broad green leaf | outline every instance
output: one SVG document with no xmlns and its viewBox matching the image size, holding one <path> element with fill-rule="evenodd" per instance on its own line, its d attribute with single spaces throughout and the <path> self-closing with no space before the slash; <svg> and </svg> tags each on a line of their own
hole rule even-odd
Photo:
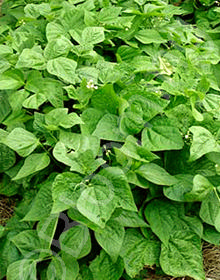
<svg viewBox="0 0 220 280">
<path fill-rule="evenodd" d="M 63 25 L 61 25 L 57 23 L 52 21 L 53 22 L 49 22 L 46 27 L 46 36 L 48 41 L 50 41 L 60 38 L 62 35 L 67 36 L 68 36 L 65 30 L 62 26 Z"/>
<path fill-rule="evenodd" d="M 180 174 L 175 176 L 178 181 L 173 185 L 169 187 L 164 187 L 163 191 L 165 196 L 171 200 L 182 202 L 188 201 L 187 197 L 184 195 L 191 191 L 193 187 L 193 175 L 187 174 Z M 198 176 L 200 175 L 195 175 Z"/>
<path fill-rule="evenodd" d="M 112 280 L 119 280 L 121 277 L 123 273 L 124 269 L 124 264 L 122 259 L 120 258 L 118 259 L 116 263 L 113 263 L 110 257 L 102 250 L 99 256 L 96 257 L 95 260 L 92 261 L 89 267 L 92 272 L 93 278 L 97 280 L 101 280 L 105 279 Z"/>
<path fill-rule="evenodd" d="M 41 184 L 39 185 L 40 189 L 35 197 L 30 209 L 23 219 L 23 221 L 38 221 L 45 218 L 50 214 L 52 207 L 53 203 L 52 198 L 52 186 L 54 178 L 56 174 L 52 174 L 48 179 Z"/>
<path fill-rule="evenodd" d="M 46 62 L 44 57 L 43 56 L 41 49 L 35 47 L 31 49 L 24 49 L 19 57 L 18 61 L 16 65 L 16 68 L 30 68 L 39 70 L 43 70 L 46 69 Z"/>
<path fill-rule="evenodd" d="M 178 129 L 178 128 L 171 126 L 165 126 L 153 125 L 153 126 L 148 128 L 148 127 L 143 130 L 142 135 L 142 140 L 143 146 L 150 150 L 151 151 L 174 150 L 178 150 L 183 148 L 184 143 L 183 142 L 182 137 Z"/>
<path fill-rule="evenodd" d="M 173 203 L 170 201 L 161 200 L 157 199 L 158 200 L 154 200 L 148 204 L 145 210 L 145 216 L 150 225 L 152 230 L 159 238 L 165 246 L 168 246 L 169 241 L 174 230 L 181 230 L 185 231 L 189 230 L 195 233 L 201 237 L 202 233 L 202 226 L 201 221 L 194 217 L 188 217 L 184 215 L 184 211 L 183 204 L 177 203 Z"/>
<path fill-rule="evenodd" d="M 199 126 L 194 126 L 190 127 L 190 131 L 191 131 L 193 135 L 193 139 L 192 144 L 190 150 L 190 156 L 189 160 L 192 161 L 194 161 L 206 154 L 210 152 L 220 152 L 220 147 L 217 142 L 215 138 L 211 133 L 211 132 L 203 127 Z"/>
<path fill-rule="evenodd" d="M 83 45 L 88 44 L 88 45 L 90 44 L 94 45 L 100 43 L 105 40 L 104 29 L 103 27 L 87 27 L 83 30 L 82 35 L 81 42 Z"/>
<path fill-rule="evenodd" d="M 119 119 L 116 115 L 110 114 L 105 114 L 98 123 L 95 130 L 94 129 L 93 135 L 96 136 L 101 139 L 110 141 L 114 141 L 123 142 L 125 138 L 119 130 Z"/>
<path fill-rule="evenodd" d="M 211 244 L 213 244 L 217 246 L 219 246 L 220 244 L 220 232 L 218 232 L 215 228 L 211 226 L 206 224 L 205 226 L 204 224 L 204 229 L 202 239 Z"/>
<path fill-rule="evenodd" d="M 120 205 L 123 209 L 133 211 L 137 211 L 136 204 L 135 206 L 133 195 L 131 191 L 131 189 L 127 181 L 127 179 L 125 175 L 121 169 L 117 167 L 110 167 L 103 169 L 99 174 L 104 178 L 108 180 L 109 184 L 113 187 L 114 193 L 116 197 L 114 198 L 118 200 L 119 207 Z"/>
<path fill-rule="evenodd" d="M 41 247 L 40 241 L 38 236 L 37 231 L 33 230 L 27 230 L 20 232 L 20 233 L 13 237 L 12 241 L 22 254 L 22 255 L 27 257 L 28 258 L 33 259 L 37 258 L 40 251 L 39 250 Z"/>
<path fill-rule="evenodd" d="M 37 93 L 38 94 L 34 94 L 29 97 L 25 100 L 24 101 L 22 105 L 23 105 L 23 107 L 31 109 L 39 109 L 39 108 L 43 103 L 47 101 L 47 97 L 43 94 Z"/>
<path fill-rule="evenodd" d="M 37 229 L 36 229 L 38 234 L 41 246 L 40 254 L 39 258 L 43 259 L 44 258 L 50 256 L 51 256 L 51 250 L 50 252 L 52 241 L 54 240 L 54 236 L 57 228 L 59 216 L 59 214 L 54 214 L 50 215 L 45 218 L 41 218 L 41 219 L 37 225 Z"/>
<path fill-rule="evenodd" d="M 19 180 L 28 176 L 34 174 L 39 171 L 47 167 L 50 163 L 50 157 L 46 154 L 48 153 L 35 153 L 30 155 L 25 159 L 24 164 L 21 168 L 17 174 L 13 179 L 14 180 Z"/>
<path fill-rule="evenodd" d="M 110 218 L 116 207 L 118 202 L 115 193 L 114 188 L 111 182 L 104 176 L 96 175 L 92 181 L 92 185 L 83 190 L 77 202 L 77 209 L 86 217 L 91 221 L 96 224 L 102 228 L 104 228 L 106 223 Z"/>
<path fill-rule="evenodd" d="M 47 3 L 42 3 L 40 4 L 27 4 L 24 9 L 24 10 L 26 17 L 34 18 L 38 18 L 40 15 L 44 16 L 48 15 L 51 11 L 50 5 Z"/>
<path fill-rule="evenodd" d="M 14 165 L 16 160 L 16 158 L 15 154 L 10 148 L 5 145 L 0 143 L 0 173 L 4 172 Z"/>
<path fill-rule="evenodd" d="M 213 191 L 211 191 L 209 195 L 204 199 L 201 205 L 200 211 L 199 214 L 202 220 L 206 223 L 213 226 L 220 232 L 220 199 L 217 193 Z"/>
<path fill-rule="evenodd" d="M 119 106 L 119 99 L 114 90 L 113 85 L 108 84 L 103 87 L 99 89 L 94 92 L 91 99 L 91 106 L 101 111 L 107 111 L 112 114 L 116 114 Z"/>
<path fill-rule="evenodd" d="M 124 239 L 125 231 L 123 226 L 122 226 L 117 222 L 112 220 L 107 223 L 104 229 L 100 230 L 102 231 L 95 232 L 95 235 L 96 239 L 101 247 L 106 251 L 111 258 L 113 262 L 116 262 L 118 258 L 122 245 Z"/>
<path fill-rule="evenodd" d="M 76 260 L 71 256 L 65 253 L 61 253 L 63 254 L 60 256 L 53 257 L 51 262 L 48 267 L 47 272 L 47 279 L 54 280 L 74 280 L 77 278 L 79 271 L 79 266 Z"/>
<path fill-rule="evenodd" d="M 48 126 L 46 127 L 50 130 L 58 130 L 60 126 L 67 129 L 67 128 L 71 128 L 73 126 L 77 124 L 81 124 L 83 123 L 79 116 L 75 113 L 72 113 L 68 114 L 68 109 L 66 108 L 58 108 L 49 112 L 45 117 L 45 121 Z"/>
<path fill-rule="evenodd" d="M 3 120 L 4 122 L 4 120 L 11 112 L 11 107 L 6 94 L 4 94 L 0 93 L 0 122 L 1 124 Z"/>
<path fill-rule="evenodd" d="M 143 29 L 136 33 L 135 38 L 139 41 L 144 44 L 158 43 L 159 44 L 167 42 L 165 41 L 167 40 L 163 38 L 157 30 L 153 29 Z"/>
<path fill-rule="evenodd" d="M 125 143 L 120 150 L 123 153 L 127 156 L 140 161 L 145 162 L 149 162 L 159 158 L 158 157 L 158 156 L 152 153 L 146 148 L 140 145 L 139 144 L 137 139 L 131 136 L 128 136 L 126 139 Z"/>
<path fill-rule="evenodd" d="M 46 59 L 53 59 L 57 57 L 63 56 L 67 56 L 72 47 L 72 45 L 71 43 L 65 36 L 61 35 L 61 36 L 53 40 L 50 40 L 45 49 L 44 50 L 44 55 Z"/>
<path fill-rule="evenodd" d="M 73 221 L 77 221 L 78 222 L 81 224 L 82 224 L 95 231 L 99 231 L 101 228 L 96 224 L 92 222 L 78 211 L 76 208 L 70 208 L 68 211 L 68 215 Z"/>
<path fill-rule="evenodd" d="M 109 6 L 110 7 L 105 7 L 100 10 L 102 11 L 100 11 L 98 16 L 98 20 L 102 23 L 108 24 L 115 23 L 115 21 L 116 21 L 118 17 L 121 12 L 121 7 Z"/>
<path fill-rule="evenodd" d="M 81 185 L 82 177 L 79 175 L 74 173 L 68 172 L 64 172 L 64 173 L 57 175 L 53 183 L 52 189 L 53 205 L 52 213 L 58 213 L 68 209 L 75 206 L 78 198 L 84 187 L 83 182 Z"/>
<path fill-rule="evenodd" d="M 8 146 L 13 150 L 17 152 L 20 156 L 25 157 L 32 153 L 35 150 L 39 143 L 39 141 L 35 136 L 35 135 L 24 129 L 17 127 L 19 128 L 15 128 L 7 137 L 4 142 L 7 146 Z"/>
<path fill-rule="evenodd" d="M 37 278 L 36 262 L 28 259 L 24 259 L 15 262 L 9 265 L 7 272 L 7 279 L 10 280 L 36 280 Z"/>
<path fill-rule="evenodd" d="M 126 210 L 118 208 L 113 214 L 111 220 L 115 221 L 121 225 L 121 226 L 128 227 L 146 227 L 147 225 L 145 221 L 139 216 L 137 212 L 131 211 Z"/>
<path fill-rule="evenodd" d="M 77 225 L 73 227 L 62 233 L 59 240 L 60 241 L 61 251 L 72 256 L 74 258 L 79 259 L 89 254 L 91 250 L 91 240 L 89 231 L 87 227 L 83 225 Z"/>
<path fill-rule="evenodd" d="M 24 84 L 24 78 L 23 74 L 20 70 L 14 69 L 13 70 L 9 70 L 4 72 L 5 73 L 0 74 L 0 90 L 15 90 L 21 88 Z"/>
<path fill-rule="evenodd" d="M 203 201 L 213 189 L 214 188 L 207 178 L 201 175 L 197 174 L 193 179 L 193 186 L 192 191 L 186 194 L 185 195 L 186 198 L 191 201 Z"/>
<path fill-rule="evenodd" d="M 205 274 L 203 268 L 203 262 L 201 248 L 201 241 L 199 237 L 190 231 L 185 230 L 183 231 L 181 230 L 177 231 L 177 230 L 172 233 L 168 244 L 166 245 L 162 243 L 160 259 L 160 263 L 163 270 L 166 274 L 171 275 L 175 277 L 180 277 L 187 276 L 192 277 L 196 280 L 205 280 Z"/>
<path fill-rule="evenodd" d="M 160 242 L 158 241 L 148 239 L 143 236 L 138 230 L 134 229 L 130 229 L 126 230 L 125 238 L 123 244 L 120 254 L 124 261 L 125 265 L 125 269 L 128 275 L 133 278 L 146 266 L 158 265 L 159 264 L 160 246 Z"/>
<path fill-rule="evenodd" d="M 78 63 L 71 59 L 63 57 L 59 57 L 48 61 L 47 66 L 47 70 L 50 74 L 54 75 L 63 80 L 69 83 L 75 84 L 76 76 L 75 71 Z"/>
<path fill-rule="evenodd" d="M 153 163 L 146 163 L 139 167 L 136 171 L 137 174 L 143 177 L 147 180 L 155 184 L 160 185 L 164 185 L 168 186 L 173 185 L 179 181 L 175 178 L 176 177 L 170 175 L 167 171 L 158 165 Z"/>
</svg>

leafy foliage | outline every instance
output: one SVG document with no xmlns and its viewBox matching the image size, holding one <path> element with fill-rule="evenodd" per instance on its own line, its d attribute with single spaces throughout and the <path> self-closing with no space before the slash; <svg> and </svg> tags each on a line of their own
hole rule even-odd
<svg viewBox="0 0 220 280">
<path fill-rule="evenodd" d="M 4 227 L 0 226 L 0 279 L 63 280 L 108 280 L 139 279 L 140 272 L 147 266 L 153 266 L 167 274 L 177 277 L 189 276 L 197 280 L 205 280 L 202 262 L 201 245 L 203 240 L 220 245 L 220 101 L 219 34 L 220 13 L 217 1 L 199 1 L 93 0 L 4 0 L 0 28 L 0 195 L 15 196 L 17 203 L 14 214 Z"/>
</svg>

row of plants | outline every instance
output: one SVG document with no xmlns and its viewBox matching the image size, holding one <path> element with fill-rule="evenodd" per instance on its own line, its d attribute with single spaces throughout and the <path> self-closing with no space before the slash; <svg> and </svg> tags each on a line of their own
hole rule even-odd
<svg viewBox="0 0 220 280">
<path fill-rule="evenodd" d="M 177 277 L 189 276 L 197 280 L 205 280 L 202 258 L 202 241 L 219 245 L 220 239 L 220 49 L 220 9 L 218 1 L 118 0 L 36 0 L 5 0 L 2 6 L 2 16 L 0 20 L 0 195 L 13 198 L 17 202 L 14 213 L 5 226 L 0 226 L 0 279 L 17 280 L 117 280 L 144 279 L 144 267 L 154 267 L 158 272 Z"/>
</svg>

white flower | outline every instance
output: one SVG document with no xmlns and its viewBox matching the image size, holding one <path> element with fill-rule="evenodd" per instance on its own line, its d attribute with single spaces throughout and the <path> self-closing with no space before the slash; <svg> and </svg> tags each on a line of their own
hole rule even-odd
<svg viewBox="0 0 220 280">
<path fill-rule="evenodd" d="M 188 139 L 189 137 L 189 135 L 185 135 L 185 139 Z"/>
<path fill-rule="evenodd" d="M 95 85 L 92 79 L 90 79 L 89 82 L 88 81 L 86 87 L 89 89 L 98 89 L 98 86 Z"/>
</svg>

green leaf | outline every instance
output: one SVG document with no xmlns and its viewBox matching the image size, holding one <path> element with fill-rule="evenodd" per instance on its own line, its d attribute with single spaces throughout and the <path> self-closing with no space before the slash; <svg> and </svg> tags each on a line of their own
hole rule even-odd
<svg viewBox="0 0 220 280">
<path fill-rule="evenodd" d="M 117 205 L 117 201 L 115 195 L 114 189 L 111 182 L 105 177 L 100 175 L 97 175 L 93 178 L 91 186 L 90 186 L 83 190 L 77 202 L 77 209 L 86 217 L 91 221 L 96 224 L 102 228 L 104 228 L 107 221 L 109 220 Z"/>
<path fill-rule="evenodd" d="M 145 267 L 143 266 L 152 266 L 156 264 L 158 265 L 159 263 L 160 247 L 160 242 L 158 241 L 148 239 L 143 236 L 138 230 L 134 229 L 129 229 L 127 230 L 126 231 L 125 238 L 123 244 L 120 255 L 123 259 L 125 264 L 125 269 L 128 275 L 133 278 Z"/>
<path fill-rule="evenodd" d="M 7 116 L 11 113 L 11 107 L 6 94 L 4 94 L 0 93 L 0 123 L 2 123 Z"/>
<path fill-rule="evenodd" d="M 102 250 L 99 256 L 96 257 L 95 260 L 92 261 L 89 267 L 92 272 L 93 278 L 97 280 L 104 280 L 102 279 L 111 280 L 119 280 L 121 277 L 123 273 L 124 267 L 123 261 L 120 257 L 116 263 L 113 263 L 110 257 Z"/>
<path fill-rule="evenodd" d="M 13 70 L 9 70 L 4 72 L 5 73 L 0 74 L 0 90 L 15 90 L 21 88 L 24 84 L 24 78 L 23 74 L 20 70 L 14 69 Z"/>
<path fill-rule="evenodd" d="M 101 247 L 108 253 L 111 258 L 113 262 L 116 262 L 118 258 L 122 245 L 124 238 L 125 232 L 124 227 L 115 221 L 110 221 L 106 224 L 105 228 L 100 231 L 96 232 L 95 233 L 95 237 Z"/>
<path fill-rule="evenodd" d="M 165 246 L 167 246 L 174 230 L 180 230 L 185 231 L 189 230 L 195 233 L 201 237 L 202 233 L 202 226 L 201 221 L 194 217 L 188 217 L 184 215 L 184 211 L 183 204 L 177 203 L 173 203 L 170 201 L 162 200 L 156 199 L 158 200 L 154 200 L 148 204 L 145 210 L 145 216 L 150 225 L 152 230 L 159 238 L 163 242 Z"/>
<path fill-rule="evenodd" d="M 72 113 L 68 114 L 68 109 L 66 108 L 59 108 L 51 111 L 45 116 L 45 121 L 48 126 L 46 127 L 50 130 L 58 130 L 60 126 L 67 129 L 67 128 L 71 128 L 73 126 L 77 124 L 81 124 L 83 123 L 79 116 L 75 113 Z"/>
<path fill-rule="evenodd" d="M 112 114 L 116 114 L 119 106 L 119 99 L 114 90 L 113 85 L 108 84 L 103 87 L 99 89 L 94 92 L 91 99 L 91 106 L 101 111 L 107 111 Z"/>
<path fill-rule="evenodd" d="M 87 27 L 83 30 L 82 35 L 81 42 L 83 45 L 90 44 L 94 45 L 100 43 L 105 40 L 104 29 L 103 27 Z"/>
<path fill-rule="evenodd" d="M 72 208 L 68 210 L 68 216 L 74 221 L 76 221 L 80 223 L 81 224 L 85 225 L 89 228 L 95 231 L 99 231 L 101 228 L 96 224 L 92 222 L 78 211 L 76 208 Z"/>
<path fill-rule="evenodd" d="M 51 11 L 50 5 L 47 3 L 42 3 L 40 4 L 27 4 L 24 9 L 24 10 L 26 17 L 34 18 L 38 18 L 41 15 L 45 16 L 49 14 Z"/>
<path fill-rule="evenodd" d="M 52 198 L 52 186 L 54 178 L 56 174 L 52 174 L 47 180 L 40 184 L 40 189 L 35 197 L 30 209 L 23 219 L 23 221 L 38 221 L 47 217 L 50 213 L 51 212 L 53 203 Z"/>
<path fill-rule="evenodd" d="M 194 161 L 206 154 L 210 152 L 220 152 L 220 147 L 217 142 L 216 140 L 209 130 L 205 129 L 204 127 L 198 126 L 192 126 L 191 128 L 190 126 L 190 130 L 193 134 L 193 139 L 192 144 L 190 148 L 190 156 L 189 160 L 192 161 Z"/>
<path fill-rule="evenodd" d="M 125 143 L 120 150 L 123 153 L 127 156 L 139 161 L 145 162 L 149 162 L 159 158 L 158 157 L 158 156 L 152 153 L 146 148 L 138 144 L 138 140 L 132 136 L 128 136 L 126 139 Z"/>
<path fill-rule="evenodd" d="M 44 57 L 43 56 L 41 48 L 35 47 L 31 49 L 24 49 L 19 57 L 18 61 L 16 65 L 16 68 L 30 68 L 39 70 L 43 70 L 46 69 L 46 62 Z"/>
<path fill-rule="evenodd" d="M 77 225 L 62 233 L 59 240 L 60 242 L 61 250 L 66 254 L 68 254 L 77 259 L 78 259 L 82 258 L 90 253 L 91 249 L 91 240 L 89 231 L 87 227 L 83 225 Z"/>
<path fill-rule="evenodd" d="M 50 157 L 46 154 L 48 153 L 41 153 L 39 154 L 35 153 L 30 155 L 25 159 L 24 164 L 21 168 L 17 174 L 13 179 L 14 180 L 19 180 L 28 176 L 34 174 L 39 171 L 47 167 L 50 163 Z"/>
<path fill-rule="evenodd" d="M 4 142 L 7 146 L 8 146 L 13 150 L 17 152 L 20 156 L 25 157 L 32 153 L 35 150 L 39 143 L 39 141 L 33 134 L 26 130 L 18 127 L 19 128 L 15 128 L 7 137 Z"/>
<path fill-rule="evenodd" d="M 54 280 L 75 280 L 77 277 L 79 273 L 79 266 L 76 260 L 72 258 L 73 257 L 65 253 L 64 254 L 63 252 L 61 257 L 57 255 L 56 257 L 53 257 L 51 262 L 48 267 L 47 272 L 47 279 Z"/>
<path fill-rule="evenodd" d="M 75 71 L 78 63 L 71 59 L 63 57 L 59 57 L 48 61 L 47 66 L 47 70 L 50 74 L 54 75 L 63 80 L 66 82 L 70 83 L 75 84 L 76 76 Z"/>
<path fill-rule="evenodd" d="M 14 152 L 8 147 L 5 145 L 0 143 L 0 173 L 4 172 L 14 165 L 16 161 L 16 157 Z"/>
<path fill-rule="evenodd" d="M 151 126 L 153 127 L 146 128 L 143 130 L 142 135 L 142 140 L 143 146 L 147 148 L 151 151 L 174 150 L 178 150 L 182 149 L 184 144 L 182 138 L 182 137 L 178 129 L 178 128 L 172 126 L 156 125 Z"/>
<path fill-rule="evenodd" d="M 64 172 L 64 173 L 57 175 L 53 183 L 52 189 L 53 205 L 52 213 L 58 213 L 71 208 L 75 206 L 78 198 L 83 189 L 83 183 L 81 186 L 82 177 L 79 175 L 74 173 L 68 172 Z"/>
<path fill-rule="evenodd" d="M 110 114 L 105 114 L 98 123 L 95 130 L 94 129 L 93 135 L 98 137 L 98 138 L 106 140 L 113 141 L 123 142 L 125 138 L 119 130 L 119 119 L 116 115 Z"/>
<path fill-rule="evenodd" d="M 146 227 L 147 225 L 145 221 L 139 216 L 137 212 L 130 211 L 122 209 L 118 208 L 120 209 L 116 209 L 115 213 L 114 213 L 112 218 L 110 219 L 114 221 L 115 221 L 121 225 L 121 226 L 128 227 Z"/>
<path fill-rule="evenodd" d="M 147 180 L 155 184 L 160 185 L 164 185 L 169 186 L 174 184 L 178 182 L 176 178 L 175 177 L 170 175 L 166 170 L 156 164 L 152 163 L 146 163 L 139 167 L 136 171 L 137 174 L 143 177 Z"/>
<path fill-rule="evenodd" d="M 173 185 L 169 187 L 164 187 L 163 191 L 165 196 L 171 200 L 182 202 L 188 201 L 188 200 L 185 194 L 189 193 L 192 190 L 193 186 L 193 175 L 187 174 L 180 174 L 175 176 L 178 181 L 178 182 Z M 195 175 L 198 176 L 200 175 Z"/>
<path fill-rule="evenodd" d="M 193 179 L 193 186 L 192 191 L 186 194 L 185 195 L 186 198 L 191 201 L 203 201 L 213 189 L 214 188 L 213 186 L 206 177 L 203 176 L 198 174 Z"/>
<path fill-rule="evenodd" d="M 42 259 L 47 257 L 51 255 L 50 249 L 52 244 L 53 239 L 54 241 L 54 236 L 57 228 L 59 216 L 59 214 L 53 214 L 51 215 L 47 215 L 47 217 L 45 218 L 41 218 L 41 219 L 37 225 L 37 232 L 39 237 L 42 250 L 40 252 L 40 258 Z"/>
<path fill-rule="evenodd" d="M 121 169 L 117 167 L 110 167 L 103 169 L 99 174 L 104 178 L 108 180 L 109 184 L 113 187 L 115 196 L 118 201 L 119 207 L 120 205 L 123 209 L 133 211 L 137 211 L 136 204 L 135 206 L 133 195 L 131 191 L 131 189 L 127 181 L 127 179 L 125 175 Z"/>
<path fill-rule="evenodd" d="M 7 279 L 10 280 L 35 280 L 37 279 L 36 262 L 33 261 L 28 259 L 24 259 L 15 262 L 9 265 L 7 272 Z"/>
<path fill-rule="evenodd" d="M 136 33 L 135 38 L 139 41 L 144 44 L 159 43 L 157 44 L 165 43 L 167 40 L 163 38 L 157 30 L 153 29 L 147 29 L 143 30 L 140 30 L 140 31 Z"/>
<path fill-rule="evenodd" d="M 47 60 L 62 56 L 67 56 L 72 47 L 70 40 L 68 40 L 65 36 L 61 35 L 61 36 L 53 40 L 50 40 L 49 42 L 44 50 L 44 55 Z"/>
<path fill-rule="evenodd" d="M 20 233 L 13 237 L 12 241 L 22 254 L 24 256 L 25 256 L 30 259 L 34 259 L 39 256 L 38 255 L 40 251 L 38 250 L 42 248 L 41 247 L 40 241 L 37 232 L 34 230 L 27 230 L 20 232 Z"/>
<path fill-rule="evenodd" d="M 220 221 L 219 223 L 220 215 L 220 199 L 217 193 L 213 191 L 211 191 L 207 197 L 202 202 L 199 214 L 202 220 L 206 223 L 213 226 L 220 232 Z"/>
<path fill-rule="evenodd" d="M 172 234 L 168 244 L 162 244 L 161 250 L 160 263 L 163 270 L 166 274 L 171 275 L 175 277 L 180 277 L 187 276 L 192 277 L 196 280 L 205 280 L 205 274 L 203 268 L 203 262 L 201 248 L 201 241 L 199 237 L 193 233 L 189 231 L 185 230 L 184 231 L 178 230 L 180 231 L 174 231 Z"/>
</svg>

